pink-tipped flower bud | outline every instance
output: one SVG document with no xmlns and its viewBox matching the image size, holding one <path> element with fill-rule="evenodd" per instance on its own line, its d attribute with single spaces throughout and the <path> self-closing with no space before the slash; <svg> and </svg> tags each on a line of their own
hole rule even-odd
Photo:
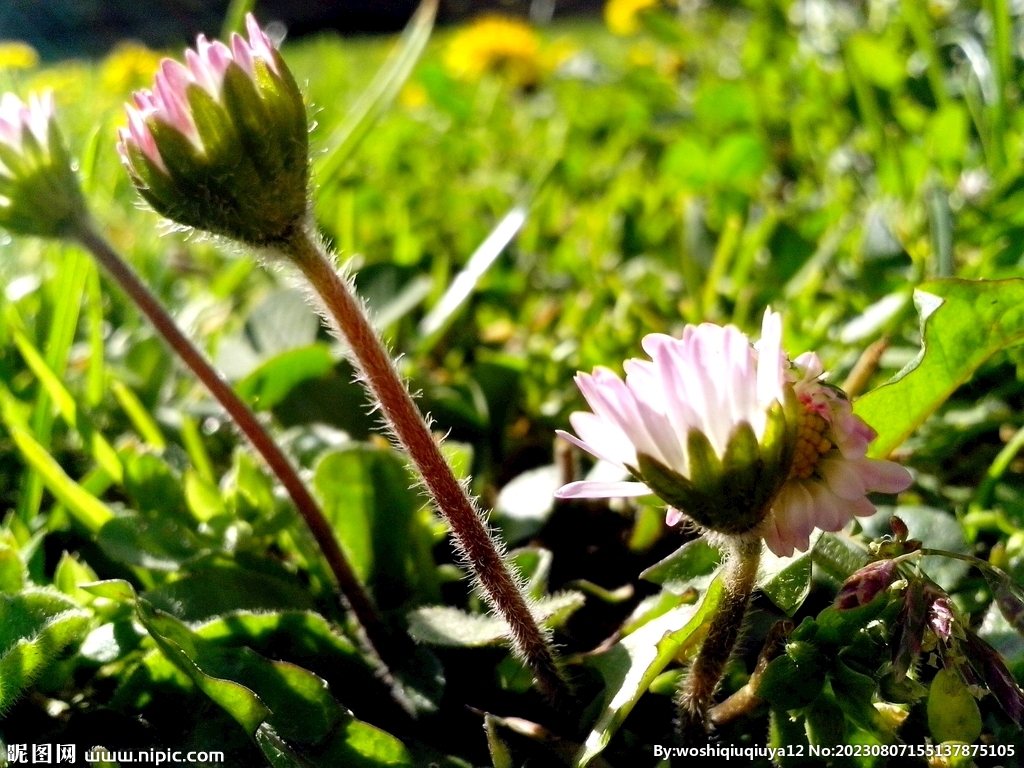
<svg viewBox="0 0 1024 768">
<path fill-rule="evenodd" d="M 164 59 L 156 75 L 153 89 L 134 93 L 134 105 L 127 105 L 128 125 L 119 131 L 118 150 L 140 194 L 161 214 L 178 223 L 236 239 L 254 246 L 268 246 L 288 241 L 306 216 L 309 169 L 307 123 L 302 94 L 279 54 L 251 14 L 247 16 L 248 42 L 235 33 L 227 45 L 199 36 L 195 50 L 185 51 L 185 64 Z"/>
<path fill-rule="evenodd" d="M 47 237 L 62 237 L 68 235 L 85 215 L 85 203 L 71 165 L 70 157 L 54 120 L 54 104 L 52 93 L 48 92 L 41 96 L 31 95 L 27 104 L 11 93 L 4 94 L 0 101 L 0 226 L 16 234 Z"/>
</svg>

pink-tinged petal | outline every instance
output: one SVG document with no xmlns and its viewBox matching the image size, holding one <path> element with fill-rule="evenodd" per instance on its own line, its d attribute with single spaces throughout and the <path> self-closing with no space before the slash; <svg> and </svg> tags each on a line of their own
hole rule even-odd
<svg viewBox="0 0 1024 768">
<path fill-rule="evenodd" d="M 205 62 L 200 53 L 187 49 L 185 52 L 185 57 L 187 68 L 195 82 L 212 96 L 216 99 L 219 95 L 219 83 L 211 67 Z"/>
<path fill-rule="evenodd" d="M 158 109 L 157 115 L 163 121 L 180 132 L 199 148 L 203 147 L 191 113 L 187 98 L 187 88 L 194 82 L 191 74 L 185 66 L 169 59 L 164 59 L 155 78 L 155 99 Z"/>
<path fill-rule="evenodd" d="M 262 58 L 273 71 L 278 74 L 273 53 L 273 46 L 270 40 L 259 26 L 252 13 L 246 15 L 246 25 L 249 36 L 249 42 L 254 56 Z"/>
<path fill-rule="evenodd" d="M 599 459 L 618 466 L 623 466 L 620 462 L 604 454 L 599 445 L 596 446 L 577 437 L 563 430 L 556 430 L 556 434 L 581 450 Z"/>
<path fill-rule="evenodd" d="M 653 352 L 653 361 L 665 395 L 665 405 L 671 427 L 679 437 L 681 444 L 685 445 L 688 433 L 692 428 L 703 429 L 703 420 L 699 413 L 700 404 L 693 401 L 688 393 L 683 372 L 691 362 L 683 357 L 683 348 L 689 339 L 677 341 L 659 334 L 652 334 L 644 338 L 644 347 Z"/>
<path fill-rule="evenodd" d="M 842 501 L 829 490 L 819 483 L 813 483 L 808 490 L 812 494 L 814 511 L 813 515 L 814 527 L 823 531 L 828 531 L 832 532 L 840 530 L 849 522 L 850 516 L 843 511 L 841 507 Z"/>
<path fill-rule="evenodd" d="M 248 44 L 242 37 L 237 34 L 232 34 L 230 41 L 234 59 L 250 77 L 254 77 L 254 63 L 251 49 Z"/>
<path fill-rule="evenodd" d="M 890 461 L 868 459 L 864 458 L 852 462 L 856 467 L 863 481 L 867 491 L 872 492 L 895 494 L 904 491 L 911 485 L 913 478 L 911 474 L 905 467 Z"/>
<path fill-rule="evenodd" d="M 685 452 L 678 434 L 667 416 L 664 390 L 653 365 L 644 361 L 630 360 L 623 363 L 627 373 L 626 385 L 633 394 L 636 406 L 647 432 L 658 448 L 663 461 L 668 466 L 685 475 L 689 470 Z"/>
<path fill-rule="evenodd" d="M 632 391 L 612 371 L 598 367 L 591 376 L 581 375 L 577 377 L 577 384 L 596 415 L 618 427 L 638 451 L 654 457 L 663 463 L 667 461 L 648 432 Z"/>
<path fill-rule="evenodd" d="M 861 498 L 846 502 L 847 509 L 854 517 L 868 517 L 875 514 L 877 510 L 867 497 L 861 497 Z"/>
<path fill-rule="evenodd" d="M 757 372 L 757 399 L 762 407 L 768 407 L 773 401 L 784 402 L 783 387 L 785 383 L 785 358 L 782 348 L 782 322 L 780 314 L 771 312 L 770 308 L 765 311 L 762 324 L 761 337 L 757 346 L 758 359 Z"/>
<path fill-rule="evenodd" d="M 151 132 L 141 114 L 129 106 L 127 110 L 129 122 L 128 129 L 133 141 L 152 163 L 166 174 L 167 170 Z"/>
<path fill-rule="evenodd" d="M 792 535 L 801 542 L 803 542 L 803 546 L 796 545 L 801 551 L 806 550 L 809 542 L 809 538 L 815 527 L 815 509 L 814 498 L 806 486 L 804 482 L 792 483 L 793 487 L 792 495 L 788 510 L 789 521 Z"/>
<path fill-rule="evenodd" d="M 651 490 L 644 483 L 630 482 L 615 482 L 577 481 L 566 485 L 557 490 L 554 494 L 556 498 L 563 499 L 594 498 L 618 498 L 637 497 L 651 494 Z"/>
<path fill-rule="evenodd" d="M 877 432 L 868 425 L 859 417 L 853 414 L 848 406 L 835 420 L 833 431 L 835 433 L 837 446 L 847 458 L 856 459 L 864 456 L 870 443 L 877 437 Z"/>
<path fill-rule="evenodd" d="M 756 359 L 748 338 L 733 326 L 728 326 L 726 337 L 725 358 L 726 367 L 733 377 L 733 385 L 725 392 L 730 405 L 733 425 L 745 421 L 755 427 L 755 431 L 759 437 L 763 434 L 764 422 L 764 411 L 758 406 L 756 386 Z"/>
<path fill-rule="evenodd" d="M 810 382 L 816 380 L 822 376 L 824 369 L 819 357 L 815 352 L 805 352 L 797 357 L 793 362 L 796 367 L 802 372 L 801 380 L 805 382 Z"/>
<path fill-rule="evenodd" d="M 683 519 L 682 513 L 677 509 L 673 507 L 668 507 L 666 511 L 665 523 L 669 527 L 674 527 L 680 523 Z"/>
<path fill-rule="evenodd" d="M 865 496 L 866 491 L 864 480 L 861 473 L 855 464 L 845 459 L 836 451 L 831 451 L 818 461 L 816 470 L 826 482 L 833 493 L 841 499 L 851 500 Z"/>
<path fill-rule="evenodd" d="M 770 551 L 778 557 L 791 557 L 794 551 L 793 543 L 789 539 L 779 528 L 777 517 L 774 513 L 770 513 L 762 525 L 762 535 L 766 545 Z"/>
<path fill-rule="evenodd" d="M 225 44 L 219 41 L 215 41 L 210 47 L 205 58 L 209 66 L 217 77 L 218 89 L 223 80 L 224 74 L 232 61 L 232 52 Z"/>
<path fill-rule="evenodd" d="M 570 422 L 579 438 L 590 447 L 590 451 L 596 456 L 619 466 L 636 465 L 637 459 L 634 446 L 618 427 L 603 420 L 594 414 L 586 412 L 576 412 L 570 415 Z"/>
</svg>

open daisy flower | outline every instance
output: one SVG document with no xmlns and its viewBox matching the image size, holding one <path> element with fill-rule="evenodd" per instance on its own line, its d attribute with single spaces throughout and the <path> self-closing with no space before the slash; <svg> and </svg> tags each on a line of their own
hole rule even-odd
<svg viewBox="0 0 1024 768">
<path fill-rule="evenodd" d="M 660 333 L 646 336 L 641 344 L 652 360 L 627 360 L 625 382 L 607 368 L 576 376 L 576 381 L 593 412 L 576 412 L 569 417 L 576 434 L 559 433 L 578 447 L 629 472 L 636 480 L 610 483 L 586 481 L 570 483 L 555 493 L 560 498 L 606 498 L 656 494 L 670 505 L 667 521 L 675 525 L 684 514 L 705 529 L 728 535 L 759 535 L 774 554 L 785 557 L 807 549 L 813 529 L 838 531 L 855 516 L 870 515 L 876 510 L 866 495 L 871 492 L 899 493 L 911 484 L 910 472 L 893 462 L 866 458 L 866 449 L 876 433 L 853 413 L 844 392 L 822 381 L 822 364 L 812 352 L 791 361 L 781 349 L 781 317 L 769 311 L 765 313 L 761 339 L 756 346 L 734 326 L 687 325 L 680 340 Z"/>
</svg>

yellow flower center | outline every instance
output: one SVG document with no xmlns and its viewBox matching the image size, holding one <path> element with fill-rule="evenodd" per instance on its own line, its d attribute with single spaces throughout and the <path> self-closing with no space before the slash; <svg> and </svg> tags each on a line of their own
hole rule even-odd
<svg viewBox="0 0 1024 768">
<path fill-rule="evenodd" d="M 824 435 L 828 427 L 826 420 L 820 415 L 803 408 L 800 418 L 797 441 L 793 462 L 790 472 L 789 479 L 806 479 L 812 475 L 820 457 L 831 449 L 832 444 Z"/>
</svg>

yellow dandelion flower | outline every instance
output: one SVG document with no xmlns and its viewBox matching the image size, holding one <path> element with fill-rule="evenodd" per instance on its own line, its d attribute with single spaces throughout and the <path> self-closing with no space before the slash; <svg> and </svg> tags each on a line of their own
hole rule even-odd
<svg viewBox="0 0 1024 768">
<path fill-rule="evenodd" d="M 659 0 L 608 0 L 604 9 L 604 16 L 606 24 L 613 33 L 623 36 L 635 35 L 640 29 L 639 13 L 659 5 Z"/>
<path fill-rule="evenodd" d="M 132 40 L 118 44 L 103 61 L 100 69 L 101 83 L 104 90 L 116 94 L 125 94 L 142 88 L 150 84 L 163 56 L 143 45 Z"/>
<path fill-rule="evenodd" d="M 444 58 L 448 70 L 456 77 L 467 80 L 478 80 L 486 74 L 491 73 L 500 75 L 519 87 L 528 87 L 538 84 L 542 71 L 540 39 L 529 25 L 517 19 L 493 15 L 481 17 L 457 33 L 450 42 Z"/>
<path fill-rule="evenodd" d="M 0 70 L 9 69 L 29 69 L 35 67 L 39 62 L 39 56 L 36 50 L 27 43 L 19 41 L 0 42 Z"/>
</svg>

